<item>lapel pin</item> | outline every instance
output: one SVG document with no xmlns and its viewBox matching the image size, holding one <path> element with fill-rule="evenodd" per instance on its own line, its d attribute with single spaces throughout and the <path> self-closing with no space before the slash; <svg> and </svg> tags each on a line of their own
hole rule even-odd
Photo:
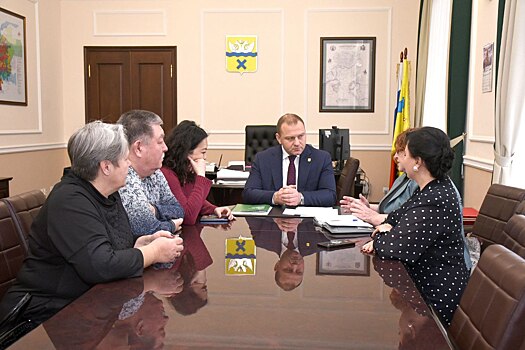
<svg viewBox="0 0 525 350">
<path fill-rule="evenodd" d="M 311 162 L 311 158 L 307 158 L 307 162 L 310 163 Z"/>
</svg>

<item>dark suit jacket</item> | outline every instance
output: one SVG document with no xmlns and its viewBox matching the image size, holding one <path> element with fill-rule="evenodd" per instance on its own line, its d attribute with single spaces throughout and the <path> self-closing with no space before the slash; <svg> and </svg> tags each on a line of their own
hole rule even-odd
<svg viewBox="0 0 525 350">
<path fill-rule="evenodd" d="M 283 248 L 282 245 L 282 232 L 274 221 L 270 218 L 246 218 L 253 238 L 256 246 L 275 253 L 280 256 Z M 304 221 L 298 225 L 297 232 L 297 247 L 302 257 L 318 252 L 317 242 L 327 241 L 327 239 L 322 233 L 315 231 L 312 224 Z"/>
<path fill-rule="evenodd" d="M 330 155 L 326 152 L 317 149 L 307 144 L 299 159 L 299 168 L 297 189 L 304 196 L 304 206 L 332 206 L 336 204 L 336 187 L 333 169 Z M 273 194 L 283 187 L 282 162 L 282 146 L 278 145 L 270 148 L 264 151 L 257 153 L 251 169 L 250 175 L 246 183 L 243 193 L 243 202 L 250 204 L 261 204 L 259 203 L 271 204 Z"/>
</svg>

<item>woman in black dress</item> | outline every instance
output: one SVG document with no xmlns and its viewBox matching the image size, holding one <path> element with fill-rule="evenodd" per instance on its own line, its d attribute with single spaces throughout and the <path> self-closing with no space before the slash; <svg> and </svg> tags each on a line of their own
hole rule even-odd
<svg viewBox="0 0 525 350">
<path fill-rule="evenodd" d="M 394 259 L 401 260 L 428 304 L 432 306 L 447 327 L 450 323 L 454 312 L 458 305 L 469 275 L 463 256 L 463 240 L 461 234 L 461 207 L 451 180 L 447 174 L 451 167 L 454 156 L 447 135 L 440 130 L 432 127 L 425 127 L 408 134 L 405 152 L 399 156 L 400 167 L 406 172 L 407 176 L 417 182 L 419 187 L 408 201 L 397 210 L 389 214 L 384 223 L 378 226 L 372 236 L 373 240 L 362 247 L 364 253 L 375 253 L 380 259 Z"/>
</svg>

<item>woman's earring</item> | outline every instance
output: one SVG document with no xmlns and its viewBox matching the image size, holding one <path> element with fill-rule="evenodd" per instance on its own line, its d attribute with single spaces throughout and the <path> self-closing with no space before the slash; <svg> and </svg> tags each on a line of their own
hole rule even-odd
<svg viewBox="0 0 525 350">
<path fill-rule="evenodd" d="M 413 166 L 413 171 L 416 172 L 418 172 L 418 166 L 416 165 Z"/>
</svg>

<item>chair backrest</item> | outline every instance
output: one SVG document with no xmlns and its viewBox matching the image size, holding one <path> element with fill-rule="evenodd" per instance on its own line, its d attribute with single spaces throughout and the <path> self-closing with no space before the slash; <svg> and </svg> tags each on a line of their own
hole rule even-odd
<svg viewBox="0 0 525 350">
<path fill-rule="evenodd" d="M 500 245 L 494 244 L 486 249 L 472 274 L 463 294 L 458 308 L 455 313 L 448 332 L 452 339 L 459 349 L 474 349 L 478 350 L 489 349 L 524 349 L 525 334 L 524 330 L 525 320 L 525 260 L 510 250 Z"/>
<path fill-rule="evenodd" d="M 245 164 L 250 165 L 254 161 L 256 153 L 262 151 L 271 147 L 279 144 L 275 136 L 276 132 L 276 125 L 246 125 L 245 130 Z"/>
<path fill-rule="evenodd" d="M 482 243 L 482 250 L 491 244 L 500 242 L 503 230 L 506 224 L 516 211 L 518 206 L 525 198 L 525 189 L 517 188 L 493 183 L 490 187 L 484 199 L 473 227 L 472 234 L 480 239 Z"/>
<path fill-rule="evenodd" d="M 15 226 L 15 223 L 5 202 L 0 201 L 0 301 L 9 287 L 14 283 L 17 274 L 22 265 L 23 261 L 26 256 L 26 250 L 23 244 L 24 239 L 19 234 Z"/>
<path fill-rule="evenodd" d="M 523 258 L 525 258 L 525 201 L 520 203 L 516 211 L 516 214 L 513 215 L 505 226 L 502 235 L 497 239 L 497 243 L 502 245 L 506 247 Z"/>
<path fill-rule="evenodd" d="M 28 250 L 28 239 L 31 225 L 35 217 L 37 216 L 40 209 L 46 200 L 46 196 L 39 190 L 34 190 L 6 198 L 3 199 L 6 203 L 14 220 L 15 226 L 24 239 L 23 243 L 27 253 Z"/>
<path fill-rule="evenodd" d="M 337 203 L 345 196 L 354 196 L 355 182 L 355 178 L 361 162 L 357 159 L 349 156 L 341 173 L 337 182 L 336 191 L 337 199 Z"/>
</svg>

